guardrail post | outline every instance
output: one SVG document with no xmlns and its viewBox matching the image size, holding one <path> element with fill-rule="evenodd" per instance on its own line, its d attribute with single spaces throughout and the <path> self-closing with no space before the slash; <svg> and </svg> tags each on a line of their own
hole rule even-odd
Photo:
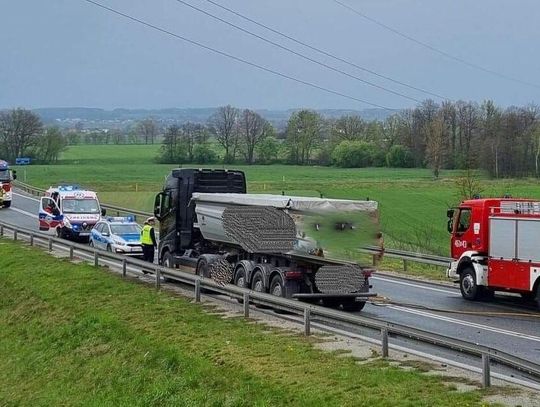
<svg viewBox="0 0 540 407">
<path fill-rule="evenodd" d="M 244 313 L 244 317 L 247 318 L 249 317 L 249 295 L 248 293 L 244 293 L 243 296 L 243 303 Z"/>
<path fill-rule="evenodd" d="M 305 336 L 309 336 L 310 334 L 310 310 L 309 308 L 305 308 L 304 311 L 304 334 Z"/>
<path fill-rule="evenodd" d="M 386 328 L 382 328 L 381 331 L 381 340 L 382 352 L 382 356 L 383 358 L 387 358 L 389 353 L 388 348 L 388 329 Z"/>
<path fill-rule="evenodd" d="M 403 271 L 408 271 L 408 261 L 405 259 L 403 259 Z"/>
<path fill-rule="evenodd" d="M 13 239 L 15 242 L 18 238 L 18 234 L 17 230 L 14 230 L 13 233 Z"/>
<path fill-rule="evenodd" d="M 126 278 L 127 267 L 127 263 L 126 259 L 123 259 L 122 262 L 122 277 Z"/>
<path fill-rule="evenodd" d="M 372 265 L 375 266 L 377 265 L 377 255 L 373 254 L 372 257 Z"/>
<path fill-rule="evenodd" d="M 4 226 L 2 225 L 0 225 L 0 236 L 4 236 Z"/>
<path fill-rule="evenodd" d="M 159 291 L 161 287 L 161 269 L 160 267 L 156 267 L 155 272 L 156 279 L 155 286 L 156 286 L 156 290 Z"/>
<path fill-rule="evenodd" d="M 52 238 L 49 238 L 48 241 L 48 250 L 49 252 L 52 251 L 53 247 L 53 242 Z"/>
<path fill-rule="evenodd" d="M 69 255 L 70 260 L 73 260 L 74 258 L 74 247 L 72 246 L 70 246 Z"/>
<path fill-rule="evenodd" d="M 34 244 L 34 235 L 32 232 L 30 235 L 30 246 L 33 246 Z"/>
<path fill-rule="evenodd" d="M 94 253 L 94 267 L 98 267 L 99 265 L 99 256 L 97 250 L 95 250 Z"/>
<path fill-rule="evenodd" d="M 195 302 L 200 302 L 200 296 L 201 292 L 200 285 L 200 281 L 198 278 L 195 282 Z"/>
<path fill-rule="evenodd" d="M 490 358 L 489 354 L 483 353 L 482 356 L 482 377 L 483 375 L 482 384 L 483 388 L 486 388 L 491 386 L 490 375 Z"/>
</svg>

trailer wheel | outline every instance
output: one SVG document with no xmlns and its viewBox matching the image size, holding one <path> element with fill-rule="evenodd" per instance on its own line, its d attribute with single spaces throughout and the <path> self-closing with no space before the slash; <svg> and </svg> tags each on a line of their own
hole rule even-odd
<svg viewBox="0 0 540 407">
<path fill-rule="evenodd" d="M 286 290 L 281 276 L 279 275 L 275 275 L 272 279 L 270 286 L 270 294 L 280 297 L 285 297 L 286 295 Z"/>
<path fill-rule="evenodd" d="M 466 267 L 460 275 L 460 290 L 463 298 L 467 300 L 473 301 L 478 299 L 480 297 L 481 291 L 476 282 L 476 276 L 474 270 L 470 267 Z"/>
<path fill-rule="evenodd" d="M 245 269 L 243 266 L 239 266 L 237 270 L 236 271 L 234 278 L 234 284 L 239 287 L 243 288 L 247 288 L 248 287 L 246 274 Z M 243 298 L 237 298 L 238 303 L 244 303 Z"/>
<path fill-rule="evenodd" d="M 260 271 L 256 271 L 253 276 L 252 279 L 251 285 L 251 289 L 256 292 L 262 292 L 262 293 L 266 292 L 264 285 L 264 279 L 262 274 Z M 269 307 L 260 304 L 256 304 L 254 305 L 258 308 L 267 308 Z"/>
<path fill-rule="evenodd" d="M 366 303 L 365 301 L 359 301 L 351 300 L 349 301 L 343 302 L 342 305 L 343 311 L 352 312 L 357 312 L 361 311 L 364 307 Z"/>
</svg>

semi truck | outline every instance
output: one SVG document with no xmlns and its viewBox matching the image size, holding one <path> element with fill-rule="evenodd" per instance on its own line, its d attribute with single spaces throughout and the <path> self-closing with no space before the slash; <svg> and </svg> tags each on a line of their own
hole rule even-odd
<svg viewBox="0 0 540 407">
<path fill-rule="evenodd" d="M 10 208 L 12 201 L 12 183 L 15 178 L 16 180 L 16 172 L 11 170 L 7 162 L 3 160 L 0 160 L 0 207 Z"/>
<path fill-rule="evenodd" d="M 375 294 L 370 292 L 369 276 L 375 271 L 373 267 L 324 257 L 316 241 L 306 234 L 307 229 L 317 229 L 318 225 L 306 224 L 305 215 L 314 213 L 323 214 L 341 212 L 365 212 L 373 222 L 377 221 L 377 202 L 251 194 L 246 194 L 246 179 L 243 171 L 204 169 L 175 169 L 167 176 L 163 190 L 155 197 L 154 214 L 159 221 L 158 261 L 162 266 L 173 268 L 181 266 L 192 268 L 197 275 L 271 294 L 340 308 L 350 311 L 362 310 L 367 299 Z"/>
<path fill-rule="evenodd" d="M 496 198 L 474 199 L 464 201 L 456 208 L 448 209 L 448 230 L 451 234 L 451 256 L 453 260 L 450 264 L 447 273 L 448 277 L 459 283 L 462 296 L 468 300 L 490 299 L 495 292 L 508 292 L 520 294 L 525 300 L 535 301 L 540 308 L 540 202 L 527 199 Z"/>
</svg>

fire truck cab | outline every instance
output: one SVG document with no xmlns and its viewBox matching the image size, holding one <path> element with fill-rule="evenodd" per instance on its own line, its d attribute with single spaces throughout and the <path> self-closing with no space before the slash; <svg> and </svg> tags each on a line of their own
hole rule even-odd
<svg viewBox="0 0 540 407">
<path fill-rule="evenodd" d="M 448 210 L 448 230 L 451 234 L 451 256 L 453 260 L 447 271 L 447 276 L 459 281 L 462 296 L 468 300 L 489 299 L 495 291 L 519 293 L 526 300 L 535 300 L 540 308 L 540 202 L 526 199 L 497 198 L 465 200 L 459 207 Z"/>
<path fill-rule="evenodd" d="M 63 185 L 58 187 L 51 187 L 45 192 L 45 196 L 40 199 L 39 216 L 39 229 L 46 231 L 52 228 L 56 230 L 58 237 L 72 239 L 80 239 L 88 241 L 91 231 L 94 226 L 105 214 L 105 210 L 101 209 L 96 192 L 85 190 L 73 185 Z"/>
<path fill-rule="evenodd" d="M 12 171 L 9 167 L 8 163 L 4 160 L 0 160 L 0 207 L 4 207 L 9 208 L 12 202 L 12 182 L 16 177 L 15 171 Z"/>
</svg>

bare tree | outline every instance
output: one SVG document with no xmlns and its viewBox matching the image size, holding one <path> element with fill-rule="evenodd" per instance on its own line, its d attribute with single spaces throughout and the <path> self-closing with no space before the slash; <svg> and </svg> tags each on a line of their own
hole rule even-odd
<svg viewBox="0 0 540 407">
<path fill-rule="evenodd" d="M 270 123 L 268 122 L 256 112 L 246 109 L 241 114 L 239 123 L 240 135 L 242 143 L 242 152 L 246 161 L 250 165 L 254 163 L 254 154 L 257 146 L 264 138 L 273 133 Z"/>
<path fill-rule="evenodd" d="M 236 108 L 229 105 L 218 108 L 220 109 L 209 118 L 209 125 L 216 138 L 219 143 L 225 150 L 224 162 L 229 163 L 233 162 L 235 158 L 238 145 L 238 131 L 239 109 Z"/>
<path fill-rule="evenodd" d="M 13 161 L 18 157 L 26 155 L 31 147 L 35 145 L 39 136 L 43 131 L 43 126 L 39 116 L 28 110 L 20 108 L 5 112 L 0 113 L 0 151 L 8 160 Z"/>
<path fill-rule="evenodd" d="M 194 149 L 196 145 L 206 143 L 208 138 L 208 132 L 205 126 L 197 123 L 187 122 L 181 127 L 182 133 L 182 141 L 186 148 L 187 156 L 189 162 L 193 162 L 194 156 Z"/>
<path fill-rule="evenodd" d="M 430 122 L 426 124 L 426 153 L 429 166 L 432 168 L 435 178 L 439 178 L 440 169 L 442 168 L 445 148 L 444 143 L 444 121 L 442 115 L 439 115 Z"/>
<path fill-rule="evenodd" d="M 153 118 L 147 118 L 138 123 L 138 127 L 137 125 L 138 130 L 145 140 L 145 144 L 149 144 L 149 142 L 154 145 L 154 141 L 158 133 L 158 128 L 157 124 Z"/>
</svg>

